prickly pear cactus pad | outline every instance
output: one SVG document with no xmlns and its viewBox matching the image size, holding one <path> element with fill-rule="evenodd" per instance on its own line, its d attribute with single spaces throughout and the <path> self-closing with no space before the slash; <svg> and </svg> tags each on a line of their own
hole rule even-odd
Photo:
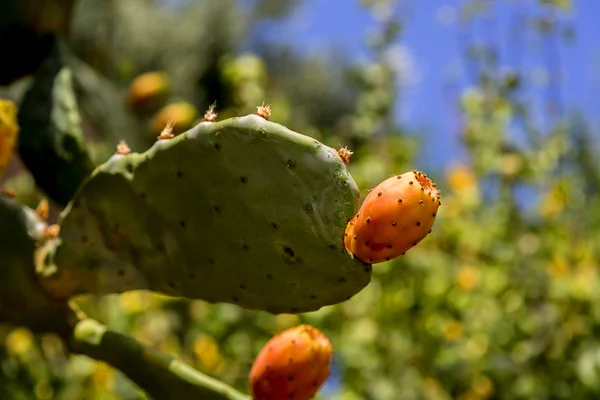
<svg viewBox="0 0 600 400">
<path fill-rule="evenodd" d="M 37 72 L 32 85 L 25 94 L 19 108 L 18 120 L 21 127 L 18 146 L 21 159 L 34 176 L 37 186 L 56 202 L 61 205 L 66 205 L 84 179 L 93 171 L 94 167 L 86 147 L 75 93 L 72 80 L 72 72 L 66 61 L 67 55 L 63 44 L 58 40 L 52 53 Z"/>
<path fill-rule="evenodd" d="M 346 224 L 359 208 L 359 190 L 336 151 L 309 137 L 255 115 L 250 115 L 217 122 L 202 122 L 192 129 L 171 139 L 167 134 L 145 153 L 117 154 L 97 169 L 83 185 L 63 214 L 59 242 L 50 258 L 57 270 L 46 283 L 56 295 L 65 296 L 87 292 L 103 293 L 144 288 L 175 296 L 238 304 L 244 307 L 277 313 L 310 311 L 341 302 L 357 293 L 370 282 L 371 266 L 350 257 L 345 250 L 343 240 Z"/>
<path fill-rule="evenodd" d="M 50 330 L 56 332 L 63 332 L 68 329 L 67 321 L 70 311 L 66 302 L 54 299 L 46 295 L 36 278 L 34 265 L 35 251 L 38 244 L 44 241 L 44 237 L 49 233 L 48 225 L 31 209 L 20 205 L 4 196 L 0 196 L 0 267 L 3 277 L 0 281 L 0 321 L 27 326 L 31 329 L 38 331 Z"/>
</svg>

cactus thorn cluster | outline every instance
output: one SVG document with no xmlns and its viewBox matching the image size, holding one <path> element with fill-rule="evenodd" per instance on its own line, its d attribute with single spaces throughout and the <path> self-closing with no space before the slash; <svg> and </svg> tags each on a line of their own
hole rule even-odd
<svg viewBox="0 0 600 400">
<path fill-rule="evenodd" d="M 122 140 L 118 143 L 117 148 L 115 154 L 120 155 L 126 155 L 132 152 L 125 140 Z"/>
<path fill-rule="evenodd" d="M 160 134 L 157 138 L 159 140 L 166 140 L 170 139 L 174 137 L 173 131 L 174 127 L 174 122 L 173 120 L 169 120 L 166 125 L 163 129 Z"/>
<path fill-rule="evenodd" d="M 271 115 L 271 108 L 269 104 L 265 105 L 263 101 L 263 103 L 262 105 L 257 107 L 257 111 L 255 114 L 265 119 L 265 120 L 269 120 L 269 119 Z"/>
<path fill-rule="evenodd" d="M 353 152 L 349 150 L 347 146 L 343 147 L 338 150 L 338 154 L 346 166 L 347 165 L 348 165 Z"/>
<path fill-rule="evenodd" d="M 215 111 L 216 106 L 216 102 L 214 102 L 214 103 L 210 105 L 203 118 L 200 122 L 216 122 L 218 114 Z"/>
</svg>

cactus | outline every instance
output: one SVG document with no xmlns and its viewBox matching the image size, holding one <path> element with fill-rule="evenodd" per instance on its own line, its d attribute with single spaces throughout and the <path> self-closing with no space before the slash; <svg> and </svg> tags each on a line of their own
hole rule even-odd
<svg viewBox="0 0 600 400">
<path fill-rule="evenodd" d="M 11 159 L 14 147 L 16 143 L 19 130 L 16 119 L 17 117 L 17 109 L 13 103 L 7 100 L 0 100 L 0 181 Z"/>
<path fill-rule="evenodd" d="M 313 398 L 330 374 L 330 364 L 333 351 L 329 339 L 317 329 L 308 325 L 301 325 L 287 330 L 280 333 L 267 342 L 255 360 L 250 373 L 249 379 L 253 400 L 285 399 L 306 400 Z"/>
<path fill-rule="evenodd" d="M 25 95 L 19 108 L 18 121 L 21 127 L 18 150 L 22 160 L 35 177 L 36 183 L 45 193 L 60 205 L 66 205 L 70 200 L 81 183 L 92 172 L 94 167 L 85 146 L 80 117 L 72 84 L 72 73 L 66 62 L 68 54 L 63 42 L 57 40 L 51 54 L 39 70 L 31 87 Z"/>
<path fill-rule="evenodd" d="M 67 318 L 69 312 L 67 304 L 64 300 L 55 299 L 46 294 L 36 279 L 35 260 L 36 250 L 40 243 L 44 242 L 47 235 L 52 231 L 36 211 L 18 204 L 14 200 L 0 195 L 0 267 L 2 274 L 0 281 L 0 319 L 19 325 L 24 325 L 35 331 L 49 331 L 62 333 L 68 331 Z"/>
<path fill-rule="evenodd" d="M 141 288 L 190 299 L 235 303 L 242 307 L 277 313 L 299 313 L 342 302 L 362 290 L 370 282 L 371 266 L 360 259 L 379 260 L 379 255 L 366 255 L 354 250 L 355 257 L 348 256 L 344 236 L 348 228 L 361 238 L 378 236 L 369 224 L 397 216 L 405 235 L 390 238 L 399 249 L 416 243 L 423 234 L 412 229 L 411 223 L 418 220 L 428 230 L 433 222 L 424 217 L 439 206 L 439 193 L 426 176 L 416 171 L 383 182 L 367 197 L 358 214 L 368 213 L 374 220 L 351 218 L 359 211 L 360 193 L 346 166 L 352 153 L 344 148 L 339 153 L 316 140 L 269 121 L 270 108 L 262 105 L 255 114 L 217 122 L 213 106 L 197 126 L 175 137 L 167 124 L 156 143 L 144 153 L 135 153 L 122 141 L 114 155 L 81 182 L 56 226 L 46 224 L 47 203 L 43 201 L 37 212 L 0 197 L 0 251 L 5 284 L 0 284 L 0 319 L 42 331 L 53 331 L 68 339 L 71 350 L 110 363 L 124 372 L 143 389 L 159 398 L 199 396 L 203 398 L 236 400 L 248 397 L 120 334 L 115 334 L 75 309 L 70 299 L 82 293 L 117 293 Z M 332 345 L 316 328 L 303 326 L 277 336 L 257 359 L 250 377 L 255 400 L 263 398 L 264 381 L 271 382 L 269 387 L 300 399 L 312 397 L 328 376 Z M 401 195 L 405 197 L 404 213 L 390 211 L 389 197 Z M 269 346 L 277 347 L 287 363 L 269 354 Z M 304 363 L 316 363 L 316 370 L 302 368 Z M 286 375 L 283 383 L 276 372 Z"/>
<path fill-rule="evenodd" d="M 158 140 L 145 152 L 133 152 L 123 140 L 114 155 L 97 167 L 87 151 L 76 94 L 87 93 L 87 108 L 98 104 L 96 97 L 115 98 L 116 88 L 99 97 L 93 87 L 105 86 L 102 79 L 74 57 L 58 32 L 67 31 L 66 20 L 73 4 L 72 0 L 50 0 L 43 3 L 50 8 L 55 2 L 67 4 L 54 22 L 41 21 L 50 27 L 40 68 L 38 58 L 24 72 L 36 71 L 32 84 L 20 102 L 16 124 L 14 106 L 0 102 L 0 175 L 6 166 L 16 144 L 24 164 L 41 190 L 63 210 L 57 224 L 48 224 L 49 202 L 43 199 L 36 211 L 0 196 L 0 320 L 41 332 L 56 332 L 74 353 L 84 354 L 118 368 L 155 399 L 202 398 L 212 400 L 249 400 L 248 396 L 95 321 L 78 309 L 74 297 L 81 294 L 105 294 L 144 289 L 189 299 L 234 303 L 241 307 L 275 313 L 296 313 L 312 311 L 345 301 L 367 286 L 371 278 L 371 264 L 416 244 L 434 221 L 425 217 L 438 209 L 439 194 L 424 175 L 415 172 L 415 187 L 390 182 L 379 185 L 387 195 L 369 195 L 359 212 L 371 216 L 358 218 L 360 191 L 347 169 L 352 152 L 344 147 L 338 152 L 316 140 L 269 121 L 271 111 L 269 105 L 261 105 L 254 114 L 218 121 L 213 105 L 197 125 L 189 130 L 197 111 L 187 102 L 172 103 L 155 112 L 168 101 L 169 85 L 162 73 L 143 74 L 131 84 L 125 100 L 140 120 L 155 114 L 148 126 Z M 331 342 L 314 327 L 303 325 L 274 336 L 259 355 L 249 376 L 253 400 L 285 398 L 306 399 L 313 397 L 328 377 L 332 352 Z M 348 233 L 359 240 L 387 240 L 395 249 L 376 254 L 348 239 Z M 91 115 L 105 126 L 128 126 L 128 118 L 106 110 Z M 374 223 L 395 217 L 404 236 L 390 236 L 389 229 L 373 230 Z M 400 192 L 407 199 L 400 212 L 384 199 Z M 0 80 L 7 83 L 23 75 L 22 71 L 2 70 Z M 436 204 L 418 204 L 431 197 Z M 423 224 L 421 232 L 410 225 Z M 115 128 L 121 138 L 128 134 Z M 0 20 L 0 34 L 5 30 Z"/>
<path fill-rule="evenodd" d="M 146 392 L 158 398 L 180 398 L 196 396 L 218 400 L 248 399 L 244 395 L 127 337 L 112 331 L 73 308 L 72 297 L 87 293 L 103 294 L 145 289 L 190 299 L 235 303 L 242 307 L 277 313 L 299 313 L 342 302 L 362 290 L 370 282 L 371 263 L 394 256 L 389 251 L 382 254 L 366 253 L 358 246 L 348 247 L 348 231 L 361 239 L 393 242 L 396 252 L 413 246 L 426 235 L 411 225 L 430 230 L 439 202 L 439 192 L 425 175 L 416 171 L 388 179 L 374 189 L 359 209 L 360 193 L 347 168 L 352 153 L 345 147 L 338 152 L 309 137 L 269 121 L 270 106 L 260 106 L 255 114 L 218 121 L 213 106 L 198 125 L 176 137 L 168 124 L 154 145 L 144 153 L 133 153 L 124 141 L 118 144 L 116 153 L 81 182 L 56 225 L 46 224 L 48 202 L 43 201 L 37 211 L 20 206 L 8 198 L 0 198 L 0 238 L 4 284 L 0 284 L 0 319 L 39 330 L 56 332 L 68 340 L 70 350 L 110 363 L 124 372 Z M 263 389 L 271 388 L 271 399 L 282 393 L 301 399 L 313 397 L 328 375 L 332 349 L 328 339 L 313 327 L 301 326 L 275 336 L 256 360 L 249 378 L 255 400 L 269 397 Z M 399 220 L 393 226 L 403 230 L 403 235 L 391 237 L 389 231 L 372 229 L 392 218 Z M 393 212 L 399 195 L 405 203 Z"/>
<path fill-rule="evenodd" d="M 250 400 L 249 396 L 242 393 L 217 380 L 202 374 L 181 361 L 174 359 L 138 342 L 129 336 L 110 330 L 99 322 L 81 315 L 74 327 L 69 338 L 69 348 L 76 353 L 87 355 L 95 359 L 104 361 L 119 369 L 148 393 L 153 399 L 162 400 L 198 399 L 213 400 Z"/>
<path fill-rule="evenodd" d="M 116 154 L 97 169 L 84 183 L 64 212 L 60 224 L 60 237 L 48 244 L 44 284 L 55 297 L 67 298 L 80 293 L 106 293 L 137 289 L 149 289 L 171 295 L 217 302 L 231 302 L 247 308 L 265 310 L 273 313 L 310 311 L 345 300 L 364 288 L 370 281 L 371 267 L 348 257 L 343 246 L 343 235 L 347 222 L 358 209 L 360 192 L 336 151 L 307 136 L 301 135 L 257 115 L 249 115 L 217 122 L 202 122 L 193 129 L 173 138 L 167 132 L 145 153 Z"/>
<path fill-rule="evenodd" d="M 346 248 L 350 254 L 366 262 L 373 263 L 383 262 L 402 255 L 411 248 L 415 246 L 430 233 L 437 214 L 438 208 L 441 204 L 439 191 L 428 177 L 420 171 L 414 170 L 406 173 L 388 178 L 373 189 L 365 199 L 357 215 L 348 223 L 344 240 Z"/>
</svg>

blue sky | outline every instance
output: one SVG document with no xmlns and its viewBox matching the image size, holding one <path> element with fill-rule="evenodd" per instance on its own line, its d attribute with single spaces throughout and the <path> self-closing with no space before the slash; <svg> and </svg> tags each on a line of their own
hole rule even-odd
<svg viewBox="0 0 600 400">
<path fill-rule="evenodd" d="M 464 1 L 437 0 L 421 1 L 399 1 L 402 5 L 401 13 L 405 19 L 405 30 L 398 43 L 400 54 L 408 54 L 410 77 L 403 89 L 396 110 L 396 118 L 408 127 L 422 134 L 426 144 L 421 153 L 422 161 L 431 167 L 440 168 L 461 158 L 463 154 L 459 141 L 455 106 L 449 100 L 456 100 L 456 91 L 469 84 L 464 73 L 463 53 L 464 36 L 457 23 L 458 8 Z M 493 18 L 481 21 L 473 27 L 472 35 L 498 44 L 501 65 L 520 67 L 524 74 L 544 77 L 543 71 L 549 56 L 553 65 L 559 65 L 563 75 L 560 85 L 532 87 L 525 92 L 533 106 L 540 106 L 539 99 L 548 96 L 560 99 L 566 111 L 581 110 L 593 126 L 597 127 L 600 104 L 597 99 L 600 94 L 600 40 L 600 25 L 597 21 L 600 14 L 600 0 L 575 0 L 577 8 L 561 19 L 561 23 L 573 26 L 576 34 L 574 41 L 569 44 L 559 41 L 540 42 L 529 29 L 511 35 L 510 25 L 522 15 L 540 15 L 540 8 L 532 6 L 534 1 L 518 1 L 498 0 Z M 260 35 L 292 45 L 302 52 L 318 54 L 333 48 L 344 51 L 351 59 L 360 60 L 368 56 L 365 44 L 366 34 L 375 27 L 374 19 L 357 0 L 303 0 L 297 10 L 283 22 L 265 24 Z M 454 84 L 449 86 L 449 77 L 459 78 Z M 454 98 L 447 90 L 453 90 Z"/>
</svg>

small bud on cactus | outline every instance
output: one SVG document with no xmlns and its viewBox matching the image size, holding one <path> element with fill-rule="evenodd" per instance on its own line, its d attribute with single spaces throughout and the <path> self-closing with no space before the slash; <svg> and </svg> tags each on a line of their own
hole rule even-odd
<svg viewBox="0 0 600 400">
<path fill-rule="evenodd" d="M 386 261 L 404 254 L 408 250 L 416 245 L 429 234 L 435 220 L 440 203 L 440 192 L 426 175 L 419 171 L 413 171 L 400 175 L 391 177 L 381 183 L 371 190 L 362 205 L 358 213 L 347 225 L 344 240 L 346 249 L 354 256 L 364 262 L 375 263 Z"/>
<path fill-rule="evenodd" d="M 301 325 L 282 332 L 272 338 L 263 348 L 254 363 L 250 373 L 250 383 L 253 400 L 276 400 L 283 399 L 306 400 L 312 399 L 328 377 L 330 373 L 330 362 L 333 351 L 329 339 L 317 329 L 308 325 Z"/>
</svg>

